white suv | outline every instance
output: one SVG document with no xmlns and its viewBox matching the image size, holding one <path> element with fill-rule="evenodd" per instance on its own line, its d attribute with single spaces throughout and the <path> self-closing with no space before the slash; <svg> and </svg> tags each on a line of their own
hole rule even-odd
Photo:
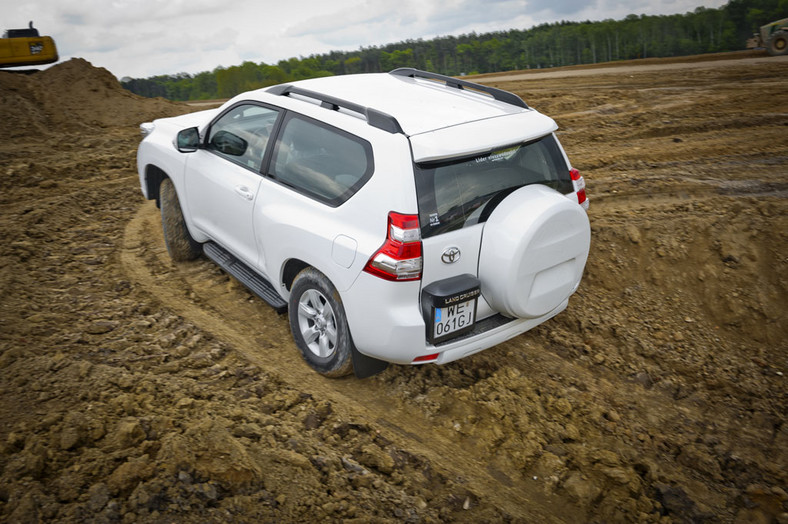
<svg viewBox="0 0 788 524">
<path fill-rule="evenodd" d="M 288 310 L 293 337 L 307 362 L 321 374 L 369 376 L 385 368 L 388 362 L 400 364 L 447 363 L 501 343 L 562 312 L 580 282 L 591 242 L 583 177 L 572 167 L 554 134 L 556 124 L 510 92 L 410 68 L 389 73 L 339 76 L 301 81 L 243 93 L 217 109 L 144 123 L 137 164 L 143 193 L 160 207 L 166 245 L 173 260 L 190 260 L 204 253 L 280 312 Z"/>
</svg>

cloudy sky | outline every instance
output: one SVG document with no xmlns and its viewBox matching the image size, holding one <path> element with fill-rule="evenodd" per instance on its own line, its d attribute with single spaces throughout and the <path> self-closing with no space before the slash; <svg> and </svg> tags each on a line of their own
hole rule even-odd
<svg viewBox="0 0 788 524">
<path fill-rule="evenodd" d="M 525 29 L 544 22 L 619 19 L 629 14 L 671 14 L 692 11 L 699 6 L 721 7 L 723 0 L 290 0 L 0 0 L 0 28 L 25 28 L 31 19 L 43 35 L 51 35 L 55 40 L 62 60 L 80 57 L 109 70 L 119 78 L 127 76 L 139 78 L 160 74 L 209 71 L 220 65 L 231 66 L 246 61 L 275 63 L 282 59 L 339 50 L 350 50 L 411 39 L 518 28 Z"/>
</svg>

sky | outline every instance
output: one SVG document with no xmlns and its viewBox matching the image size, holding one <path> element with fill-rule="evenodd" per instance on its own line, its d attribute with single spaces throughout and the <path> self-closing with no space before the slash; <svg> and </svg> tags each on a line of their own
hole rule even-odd
<svg viewBox="0 0 788 524">
<path fill-rule="evenodd" d="M 574 21 L 620 19 L 630 14 L 655 15 L 685 13 L 700 7 L 715 8 L 726 4 L 725 0 L 292 0 L 0 0 L 0 29 L 23 28 L 32 20 L 41 34 L 54 37 L 62 61 L 77 57 L 86 59 L 95 66 L 106 68 L 117 77 L 144 78 L 160 74 L 197 73 L 248 62 L 276 64 L 279 60 L 325 53 L 333 50 L 350 51 L 413 39 L 513 29 L 527 29 L 535 25 L 565 20 Z"/>
</svg>

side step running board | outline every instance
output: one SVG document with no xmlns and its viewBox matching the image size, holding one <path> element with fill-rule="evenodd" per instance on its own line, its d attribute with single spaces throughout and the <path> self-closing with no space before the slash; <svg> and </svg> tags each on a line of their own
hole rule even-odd
<svg viewBox="0 0 788 524">
<path fill-rule="evenodd" d="M 277 292 L 271 283 L 259 275 L 245 264 L 216 243 L 212 242 L 203 243 L 203 250 L 206 255 L 224 270 L 243 284 L 277 311 L 277 313 L 282 314 L 287 311 L 288 305 Z"/>
</svg>

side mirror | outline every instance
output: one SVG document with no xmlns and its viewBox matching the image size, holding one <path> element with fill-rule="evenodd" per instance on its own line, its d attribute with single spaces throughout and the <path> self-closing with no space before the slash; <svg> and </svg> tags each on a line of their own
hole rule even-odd
<svg viewBox="0 0 788 524">
<path fill-rule="evenodd" d="M 194 127 L 192 128 L 184 129 L 179 132 L 176 138 L 176 147 L 178 151 L 184 153 L 193 152 L 200 148 L 200 138 L 198 129 Z"/>
</svg>

